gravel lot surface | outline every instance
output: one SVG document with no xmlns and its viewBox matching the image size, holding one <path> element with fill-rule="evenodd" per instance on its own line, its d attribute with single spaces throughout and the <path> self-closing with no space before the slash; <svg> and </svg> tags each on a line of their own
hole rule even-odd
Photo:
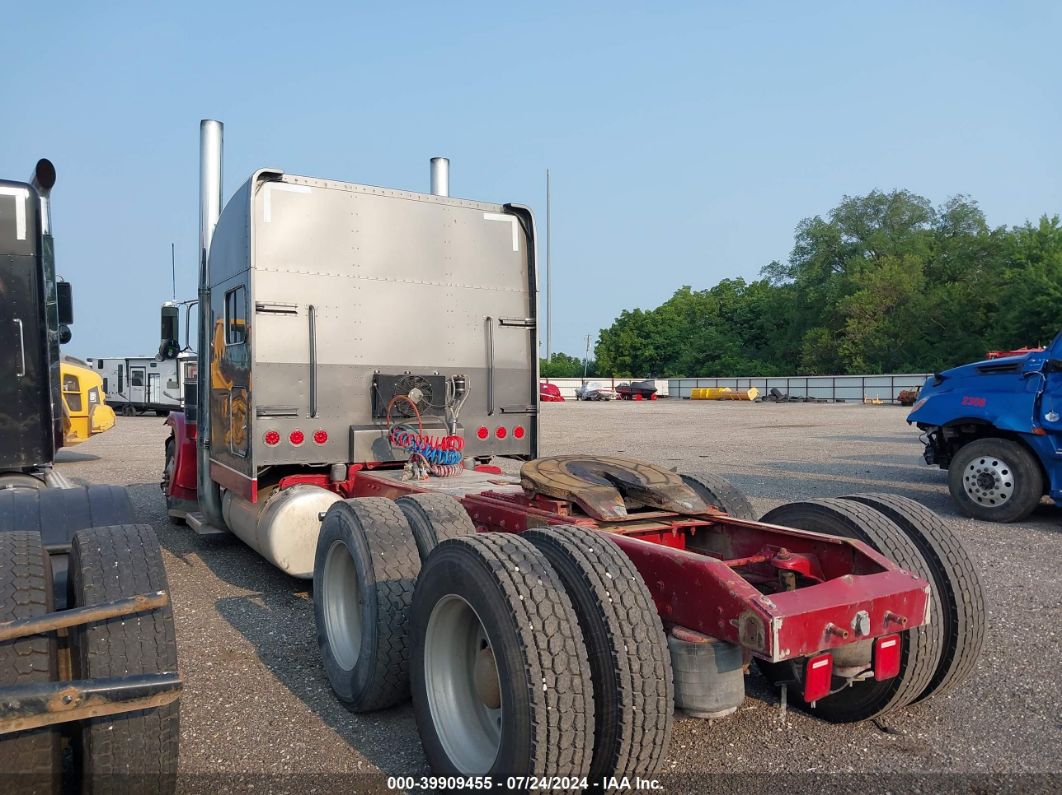
<svg viewBox="0 0 1062 795">
<path fill-rule="evenodd" d="M 747 678 L 747 701 L 735 716 L 714 723 L 678 718 L 664 772 L 669 791 L 700 789 L 715 780 L 702 774 L 787 773 L 787 777 L 725 779 L 727 789 L 754 789 L 805 784 L 819 788 L 825 779 L 849 786 L 851 778 L 814 776 L 823 773 L 871 774 L 867 782 L 881 786 L 884 774 L 947 774 L 920 779 L 919 789 L 988 788 L 1049 789 L 1062 783 L 1062 670 L 1062 579 L 1054 564 L 1062 545 L 1062 511 L 1045 503 L 1028 522 L 1004 527 L 958 517 L 947 493 L 944 471 L 922 465 L 917 432 L 905 426 L 903 409 L 860 405 L 719 403 L 664 400 L 653 402 L 543 404 L 542 454 L 578 452 L 631 455 L 689 472 L 706 468 L 733 480 L 761 513 L 786 501 L 874 490 L 909 495 L 942 514 L 965 543 L 982 576 L 989 608 L 987 643 L 972 679 L 951 693 L 876 722 L 837 727 L 790 709 L 784 722 L 775 695 L 755 671 Z M 181 667 L 186 680 L 182 711 L 180 767 L 187 790 L 222 773 L 231 787 L 262 785 L 262 775 L 309 774 L 300 791 L 384 789 L 385 775 L 429 775 L 409 706 L 370 715 L 351 715 L 333 698 L 320 666 L 308 583 L 283 576 L 236 539 L 202 537 L 168 522 L 158 484 L 166 430 L 158 417 L 118 418 L 116 429 L 60 455 L 60 470 L 76 482 L 126 484 L 139 513 L 160 535 L 174 599 Z M 364 778 L 330 778 L 360 772 Z"/>
</svg>

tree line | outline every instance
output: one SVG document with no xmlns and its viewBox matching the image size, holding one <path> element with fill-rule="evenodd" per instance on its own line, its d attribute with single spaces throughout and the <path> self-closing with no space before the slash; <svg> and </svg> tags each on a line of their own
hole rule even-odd
<svg viewBox="0 0 1062 795">
<path fill-rule="evenodd" d="M 990 227 L 974 199 L 959 195 L 936 207 L 924 197 L 902 190 L 845 198 L 827 215 L 804 219 L 798 226 L 789 260 L 765 265 L 758 280 L 725 279 L 705 291 L 683 286 L 657 308 L 625 310 L 598 337 L 591 374 L 640 377 L 801 375 L 932 371 L 983 358 L 988 350 L 1047 344 L 1062 327 L 1062 226 L 1057 215 L 1015 227 Z M 582 375 L 584 362 L 563 353 L 541 363 L 543 376 Z"/>
</svg>

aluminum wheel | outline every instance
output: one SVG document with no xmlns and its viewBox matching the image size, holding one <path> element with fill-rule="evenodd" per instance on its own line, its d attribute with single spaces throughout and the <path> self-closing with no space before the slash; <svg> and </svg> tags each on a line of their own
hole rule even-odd
<svg viewBox="0 0 1062 795">
<path fill-rule="evenodd" d="M 991 507 L 1002 506 L 1014 495 L 1014 479 L 1012 467 L 1001 458 L 993 456 L 983 456 L 974 459 L 968 464 L 963 474 L 963 487 L 968 497 L 978 504 Z"/>
<path fill-rule="evenodd" d="M 339 540 L 329 547 L 325 563 L 322 587 L 326 630 L 329 643 L 338 665 L 345 671 L 353 670 L 359 657 L 362 641 L 362 603 L 355 569 L 347 546 Z"/>
<path fill-rule="evenodd" d="M 450 594 L 440 599 L 433 608 L 426 630 L 424 644 L 424 667 L 426 695 L 435 729 L 445 752 L 464 775 L 484 775 L 490 771 L 501 745 L 502 723 L 501 685 L 490 641 L 476 612 L 462 597 Z"/>
</svg>

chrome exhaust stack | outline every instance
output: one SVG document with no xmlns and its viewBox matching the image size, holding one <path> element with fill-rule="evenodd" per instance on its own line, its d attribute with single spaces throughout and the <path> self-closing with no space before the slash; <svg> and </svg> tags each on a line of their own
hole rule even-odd
<svg viewBox="0 0 1062 795">
<path fill-rule="evenodd" d="M 56 169 L 49 159 L 42 158 L 37 163 L 31 176 L 30 183 L 39 195 L 40 200 L 42 235 L 52 235 L 50 193 L 56 181 Z"/>
<path fill-rule="evenodd" d="M 430 191 L 432 195 L 444 197 L 449 197 L 449 159 L 445 157 L 432 157 L 430 163 Z"/>
<path fill-rule="evenodd" d="M 200 509 L 207 524 L 220 528 L 225 528 L 219 488 L 210 478 L 210 450 L 211 427 L 210 402 L 210 366 L 212 359 L 212 343 L 209 256 L 210 245 L 222 208 L 223 123 L 207 119 L 200 122 L 200 195 L 199 208 L 200 228 L 199 251 L 199 357 L 197 399 L 197 487 Z"/>
</svg>

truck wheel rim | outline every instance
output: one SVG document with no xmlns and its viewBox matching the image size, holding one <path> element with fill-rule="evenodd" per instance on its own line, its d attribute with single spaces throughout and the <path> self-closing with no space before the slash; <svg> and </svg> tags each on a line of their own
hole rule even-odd
<svg viewBox="0 0 1062 795">
<path fill-rule="evenodd" d="M 985 456 L 973 459 L 967 466 L 963 475 L 963 486 L 968 497 L 980 505 L 991 507 L 1001 507 L 1012 497 L 1014 490 L 1014 477 L 1012 467 L 1002 458 Z"/>
<path fill-rule="evenodd" d="M 362 637 L 362 605 L 357 576 L 350 553 L 343 542 L 337 541 L 332 544 L 327 553 L 322 584 L 326 632 L 330 649 L 339 667 L 347 671 L 353 670 L 359 657 Z"/>
<path fill-rule="evenodd" d="M 501 743 L 503 706 L 500 702 L 500 683 L 489 638 L 476 612 L 463 598 L 452 594 L 444 597 L 434 606 L 426 628 L 424 647 L 425 690 L 435 730 L 443 749 L 456 768 L 464 775 L 483 775 L 489 772 L 497 756 Z"/>
</svg>

